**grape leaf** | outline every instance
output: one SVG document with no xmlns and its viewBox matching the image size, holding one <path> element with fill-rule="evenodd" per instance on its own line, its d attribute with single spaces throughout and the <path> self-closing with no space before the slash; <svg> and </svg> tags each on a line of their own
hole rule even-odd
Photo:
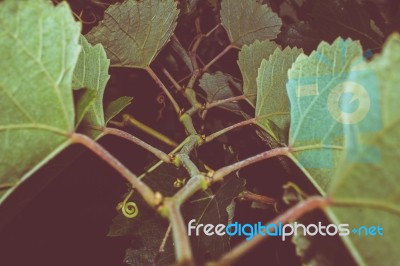
<svg viewBox="0 0 400 266">
<path fill-rule="evenodd" d="M 287 47 L 286 49 L 276 48 L 275 52 L 270 56 L 268 60 L 263 59 L 260 67 L 258 71 L 257 82 L 257 96 L 256 111 L 257 123 L 280 143 L 287 143 L 287 138 L 290 120 L 289 103 L 285 86 L 288 80 L 288 71 L 298 56 L 302 53 L 301 49 Z"/>
<path fill-rule="evenodd" d="M 363 62 L 359 64 L 354 64 L 349 78 L 353 83 L 347 83 L 346 90 L 354 90 L 355 84 L 362 84 L 368 93 L 365 97 L 370 97 L 369 113 L 360 123 L 351 123 L 353 118 L 345 115 L 345 159 L 339 165 L 337 173 L 327 194 L 335 201 L 348 203 L 346 208 L 335 207 L 331 209 L 330 215 L 334 221 L 351 224 L 350 230 L 362 226 L 382 226 L 384 236 L 359 236 L 352 232 L 350 237 L 344 239 L 346 244 L 356 261 L 361 265 L 397 265 L 399 261 L 398 246 L 400 239 L 400 232 L 398 228 L 400 221 L 400 180 L 398 163 L 400 159 L 400 155 L 397 148 L 398 137 L 400 132 L 398 105 L 400 98 L 398 91 L 398 85 L 400 81 L 400 38 L 399 34 L 393 34 L 384 46 L 383 53 L 371 62 Z M 375 91 L 367 87 L 372 87 Z"/>
<path fill-rule="evenodd" d="M 109 64 L 109 60 L 107 59 L 105 51 L 101 44 L 93 46 L 89 44 L 85 37 L 81 36 L 80 41 L 82 48 L 77 64 L 74 71 L 73 84 L 73 88 L 78 89 L 85 88 L 83 95 L 79 96 L 78 107 L 82 106 L 81 108 L 77 108 L 77 117 L 78 115 L 77 126 L 80 122 L 85 116 L 85 122 L 92 125 L 99 126 L 104 126 L 105 124 L 103 110 L 103 96 L 106 85 L 110 77 L 108 73 Z"/>
<path fill-rule="evenodd" d="M 258 73 L 258 69 L 260 66 L 263 59 L 268 59 L 269 57 L 274 51 L 278 46 L 276 43 L 267 40 L 261 42 L 257 40 L 253 44 L 249 45 L 244 45 L 239 53 L 238 58 L 238 63 L 243 79 L 243 92 L 247 99 L 250 104 L 255 107 L 257 95 L 257 85 L 256 81 Z"/>
<path fill-rule="evenodd" d="M 345 40 L 339 38 L 331 45 L 323 41 L 309 57 L 301 53 L 289 71 L 289 79 L 287 90 L 291 107 L 291 118 L 289 138 L 289 146 L 292 150 L 292 159 L 303 169 L 310 180 L 319 191 L 324 194 L 340 157 L 343 152 L 343 125 L 340 117 L 339 102 L 347 100 L 340 96 L 340 91 L 349 74 L 351 62 L 357 58 L 362 58 L 362 49 L 359 43 L 349 39 Z M 348 109 L 352 108 L 352 100 L 348 100 Z"/>
<path fill-rule="evenodd" d="M 68 135 L 74 128 L 75 113 L 71 86 L 73 73 L 80 51 L 79 41 L 80 29 L 80 24 L 75 21 L 67 4 L 62 3 L 55 7 L 47 1 L 14 1 L 8 0 L 0 3 L 0 95 L 0 155 L 8 154 L 0 159 L 0 194 L 4 194 L 1 201 L 23 181 L 44 164 L 52 158 L 69 144 Z"/>
<path fill-rule="evenodd" d="M 131 104 L 133 98 L 131 97 L 123 96 L 109 103 L 106 108 L 104 112 L 105 120 L 105 124 L 106 124 L 117 115 L 124 109 L 129 105 Z"/>
<path fill-rule="evenodd" d="M 276 38 L 280 31 L 282 24 L 282 22 L 278 15 L 273 12 L 267 5 L 263 5 L 254 0 L 243 1 L 241 0 L 223 0 L 221 4 L 221 9 L 220 13 L 221 17 L 221 22 L 228 34 L 229 39 L 233 45 L 240 48 L 245 44 L 249 45 L 256 41 L 271 40 Z"/>
<path fill-rule="evenodd" d="M 207 96 L 207 102 L 210 103 L 214 101 L 227 99 L 236 96 L 234 92 L 233 88 L 240 88 L 241 86 L 233 77 L 227 74 L 226 74 L 219 71 L 214 74 L 205 73 L 202 77 L 199 82 L 199 86 L 206 92 Z M 225 103 L 218 106 L 231 110 L 236 111 L 240 109 L 239 102 L 230 102 Z"/>
<path fill-rule="evenodd" d="M 105 11 L 104 19 L 85 36 L 91 44 L 102 43 L 111 61 L 111 66 L 138 68 L 144 68 L 148 67 L 171 37 L 176 26 L 179 11 L 176 7 L 177 3 L 172 0 L 146 0 L 142 1 L 130 0 L 126 0 L 125 2 L 112 5 Z"/>
</svg>

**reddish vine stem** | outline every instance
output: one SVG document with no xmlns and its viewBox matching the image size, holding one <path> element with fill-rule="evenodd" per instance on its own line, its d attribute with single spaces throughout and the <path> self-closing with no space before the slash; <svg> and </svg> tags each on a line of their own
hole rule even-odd
<svg viewBox="0 0 400 266">
<path fill-rule="evenodd" d="M 172 227 L 170 223 L 167 229 L 161 244 L 159 248 L 158 252 L 155 257 L 153 262 L 153 266 L 155 266 L 157 265 L 159 260 L 161 256 L 165 251 L 165 247 L 170 234 L 171 234 L 171 231 Z"/>
<path fill-rule="evenodd" d="M 72 133 L 70 136 L 71 141 L 74 143 L 83 145 L 94 153 L 107 163 L 118 172 L 140 193 L 143 198 L 151 207 L 155 207 L 156 201 L 155 193 L 153 192 L 151 188 L 141 181 L 131 172 L 117 159 L 99 144 L 90 138 L 84 135 L 77 133 Z"/>
<path fill-rule="evenodd" d="M 209 68 L 221 58 L 231 50 L 234 46 L 231 44 L 230 44 L 213 59 L 207 64 L 203 67 L 202 72 L 204 72 L 208 71 Z"/>
<path fill-rule="evenodd" d="M 224 177 L 230 174 L 231 173 L 248 166 L 263 160 L 278 156 L 287 155 L 289 155 L 289 148 L 285 147 L 281 148 L 278 148 L 261 153 L 249 158 L 243 160 L 228 166 L 222 168 L 216 171 L 215 172 L 212 178 L 213 182 L 215 182 L 222 181 Z"/>
<path fill-rule="evenodd" d="M 236 96 L 221 100 L 217 100 L 205 105 L 207 106 L 204 108 L 207 109 L 207 110 L 212 108 L 217 107 L 226 103 L 234 102 L 246 99 L 244 95 L 239 95 L 241 96 Z"/>
<path fill-rule="evenodd" d="M 278 216 L 269 223 L 275 224 L 282 223 L 286 223 L 290 222 L 299 218 L 305 214 L 319 208 L 323 208 L 329 206 L 332 202 L 327 198 L 316 196 L 311 197 L 304 201 L 299 203 L 282 214 Z M 265 240 L 268 237 L 260 235 L 256 235 L 254 238 L 248 241 L 244 242 L 237 246 L 219 260 L 216 265 L 223 266 L 232 264 L 242 257 Z"/>
<path fill-rule="evenodd" d="M 206 143 L 210 142 L 214 140 L 220 136 L 230 131 L 247 125 L 253 124 L 256 122 L 256 118 L 252 118 L 252 119 L 245 120 L 233 125 L 216 132 L 206 137 L 205 142 Z"/>
<path fill-rule="evenodd" d="M 134 136 L 124 131 L 118 129 L 112 128 L 103 128 L 102 130 L 105 134 L 112 135 L 122 138 L 134 143 L 139 146 L 145 149 L 153 154 L 158 158 L 164 162 L 167 163 L 171 163 L 170 157 L 167 154 Z"/>
<path fill-rule="evenodd" d="M 173 97 L 169 91 L 163 83 L 158 77 L 156 73 L 149 67 L 144 68 L 153 79 L 156 83 L 163 91 L 171 102 L 173 106 L 175 111 L 179 114 L 180 112 L 180 108 L 178 104 Z"/>
</svg>

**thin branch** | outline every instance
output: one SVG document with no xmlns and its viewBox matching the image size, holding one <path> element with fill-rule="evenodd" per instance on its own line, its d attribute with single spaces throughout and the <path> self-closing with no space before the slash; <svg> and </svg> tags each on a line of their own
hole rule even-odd
<svg viewBox="0 0 400 266">
<path fill-rule="evenodd" d="M 179 209 L 179 205 L 172 200 L 170 200 L 165 202 L 166 206 L 168 210 L 168 217 L 171 223 L 174 243 L 176 256 L 176 260 L 179 265 L 193 265 L 193 259 L 191 247 L 184 220 L 181 213 Z"/>
<path fill-rule="evenodd" d="M 155 266 L 157 265 L 159 260 L 161 256 L 165 251 L 165 247 L 170 234 L 171 234 L 171 231 L 172 227 L 170 223 L 169 225 L 163 239 L 158 252 L 154 259 L 153 264 L 153 266 Z"/>
<path fill-rule="evenodd" d="M 230 44 L 213 59 L 205 66 L 203 67 L 202 72 L 204 72 L 208 71 L 209 68 L 221 58 L 231 50 L 234 46 L 231 44 Z"/>
<path fill-rule="evenodd" d="M 231 173 L 241 169 L 245 167 L 263 160 L 278 156 L 287 155 L 289 154 L 289 148 L 285 147 L 281 148 L 278 148 L 267 151 L 246 159 L 233 164 L 222 168 L 216 171 L 215 172 L 212 178 L 213 182 L 215 182 L 222 181 L 224 177 L 230 174 Z"/>
<path fill-rule="evenodd" d="M 326 198 L 315 196 L 297 204 L 297 205 L 289 209 L 281 215 L 278 216 L 268 224 L 288 223 L 299 218 L 305 214 L 316 209 L 320 208 L 324 208 L 330 204 L 330 200 Z M 259 234 L 252 239 L 248 241 L 243 242 L 237 246 L 228 253 L 223 256 L 215 265 L 224 266 L 231 265 L 250 251 L 252 250 L 266 239 L 267 239 L 267 236 L 263 236 Z"/>
<path fill-rule="evenodd" d="M 125 123 L 129 123 L 134 126 L 151 136 L 155 138 L 172 147 L 177 147 L 178 143 L 154 129 L 150 127 L 139 121 L 132 116 L 128 114 L 123 114 L 123 119 Z"/>
<path fill-rule="evenodd" d="M 208 104 L 206 104 L 205 109 L 207 109 L 207 110 L 212 108 L 217 107 L 224 104 L 238 101 L 243 100 L 244 100 L 247 98 L 243 95 L 239 95 L 241 96 L 236 96 L 220 100 L 217 100 L 212 102 Z"/>
<path fill-rule="evenodd" d="M 248 120 L 242 121 L 238 123 L 223 129 L 212 134 L 206 137 L 205 142 L 206 143 L 208 143 L 212 141 L 222 135 L 225 134 L 230 131 L 247 125 L 254 124 L 256 121 L 256 119 L 254 118 Z"/>
<path fill-rule="evenodd" d="M 178 104 L 172 96 L 169 91 L 166 87 L 158 77 L 156 73 L 149 67 L 144 68 L 153 79 L 156 83 L 163 91 L 167 96 L 171 102 L 173 106 L 175 111 L 179 114 L 180 112 L 180 108 Z"/>
<path fill-rule="evenodd" d="M 124 131 L 118 129 L 112 128 L 103 128 L 101 131 L 105 133 L 105 134 L 112 135 L 122 138 L 134 143 L 139 146 L 154 154 L 155 156 L 164 162 L 169 163 L 171 163 L 170 157 L 167 154 L 134 136 Z"/>
<path fill-rule="evenodd" d="M 132 186 L 134 188 L 139 192 L 144 199 L 151 207 L 155 207 L 156 201 L 155 193 L 146 184 L 141 181 L 128 169 L 118 160 L 105 149 L 95 141 L 84 135 L 76 133 L 72 133 L 70 138 L 73 143 L 82 144 L 98 156 L 107 163 L 124 177 Z"/>
<path fill-rule="evenodd" d="M 165 75 L 170 81 L 173 84 L 177 91 L 183 91 L 183 88 L 182 87 L 169 72 L 164 66 L 162 69 L 162 71 Z"/>
<path fill-rule="evenodd" d="M 263 195 L 256 194 L 249 191 L 244 191 L 239 194 L 238 199 L 240 201 L 248 201 L 260 203 L 266 205 L 274 205 L 276 204 L 276 200 L 273 198 Z"/>
<path fill-rule="evenodd" d="M 221 25 L 221 23 L 218 24 L 208 32 L 205 34 L 205 36 L 206 38 L 212 35 Z"/>
</svg>

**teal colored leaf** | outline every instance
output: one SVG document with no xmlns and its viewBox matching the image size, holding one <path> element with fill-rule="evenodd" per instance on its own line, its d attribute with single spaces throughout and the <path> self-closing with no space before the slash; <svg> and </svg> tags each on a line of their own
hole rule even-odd
<svg viewBox="0 0 400 266">
<path fill-rule="evenodd" d="M 255 0 L 249 0 L 245 1 L 239 0 L 223 0 L 221 4 L 221 22 L 228 34 L 229 39 L 233 45 L 240 48 L 245 44 L 249 45 L 256 41 L 270 40 L 275 39 L 280 32 L 282 22 L 278 15 L 273 12 L 267 5 L 263 5 Z"/>
<path fill-rule="evenodd" d="M 292 158 L 305 172 L 318 190 L 323 194 L 328 186 L 340 158 L 343 153 L 343 124 L 340 118 L 342 113 L 338 103 L 344 100 L 351 106 L 351 101 L 338 97 L 340 91 L 350 72 L 351 62 L 362 59 L 362 49 L 359 43 L 349 39 L 345 40 L 339 38 L 331 45 L 323 41 L 309 57 L 301 53 L 289 71 L 289 79 L 287 90 L 291 108 L 291 117 L 289 139 L 288 145 L 292 150 Z"/>
<path fill-rule="evenodd" d="M 349 237 L 344 238 L 345 243 L 359 265 L 397 265 L 399 261 L 398 244 L 400 240 L 400 232 L 399 228 L 400 220 L 400 183 L 399 166 L 400 154 L 398 150 L 398 145 L 400 133 L 400 115 L 398 111 L 400 75 L 400 34 L 393 34 L 385 45 L 382 53 L 370 62 L 353 63 L 348 82 L 345 87 L 345 91 L 352 91 L 358 96 L 359 106 L 366 106 L 365 114 L 360 121 L 354 124 L 354 116 L 347 115 L 343 117 L 345 125 L 345 158 L 339 165 L 327 194 L 339 204 L 339 206 L 331 209 L 329 213 L 331 218 L 337 223 L 350 223 L 350 230 L 364 226 L 379 226 L 383 228 L 383 236 L 365 236 L 365 231 L 361 237 L 352 232 Z M 340 201 L 346 206 L 340 208 Z"/>
<path fill-rule="evenodd" d="M 260 67 L 258 71 L 257 82 L 257 96 L 256 111 L 257 123 L 278 142 L 283 143 L 281 144 L 287 143 L 287 139 L 289 130 L 290 118 L 289 101 L 286 90 L 286 84 L 288 80 L 288 71 L 298 56 L 302 53 L 301 49 L 287 47 L 286 49 L 276 48 L 275 52 L 270 56 L 268 60 L 263 59 Z"/>
<path fill-rule="evenodd" d="M 258 70 L 260 66 L 263 59 L 268 59 L 270 55 L 274 52 L 277 47 L 280 47 L 276 43 L 266 40 L 261 42 L 257 40 L 255 42 L 249 45 L 244 45 L 239 53 L 238 58 L 238 63 L 243 79 L 243 92 L 250 104 L 255 107 L 257 95 L 257 81 Z"/>
<path fill-rule="evenodd" d="M 235 91 L 240 91 L 241 84 L 240 84 L 230 75 L 219 71 L 214 74 L 205 73 L 202 77 L 199 82 L 199 86 L 206 92 L 207 96 L 207 102 L 211 103 L 215 101 L 227 99 L 236 96 Z M 230 102 L 225 103 L 218 106 L 231 110 L 236 111 L 240 109 L 239 102 Z"/>
<path fill-rule="evenodd" d="M 130 97 L 123 96 L 113 101 L 108 104 L 105 110 L 105 124 L 108 124 L 108 122 L 121 112 L 124 109 L 129 105 L 130 105 L 133 99 L 134 98 Z"/>
<path fill-rule="evenodd" d="M 171 37 L 176 26 L 179 11 L 176 7 L 176 2 L 172 0 L 145 0 L 141 1 L 133 0 L 127 0 L 122 3 L 117 3 L 109 7 L 105 12 L 103 21 L 97 26 L 92 29 L 86 36 L 89 42 L 93 44 L 98 43 L 102 43 L 111 61 L 111 66 L 138 68 L 144 68 L 148 67 Z"/>
<path fill-rule="evenodd" d="M 79 39 L 80 25 L 75 21 L 67 3 L 62 3 L 55 7 L 47 1 L 15 1 L 8 0 L 0 2 L 0 126 L 0 154 L 8 156 L 2 156 L 0 160 L 0 192 L 3 196 L 1 201 L 23 181 L 44 164 L 52 158 L 69 144 L 68 134 L 74 130 L 75 120 L 74 105 L 71 86 L 73 73 L 80 51 Z"/>
</svg>

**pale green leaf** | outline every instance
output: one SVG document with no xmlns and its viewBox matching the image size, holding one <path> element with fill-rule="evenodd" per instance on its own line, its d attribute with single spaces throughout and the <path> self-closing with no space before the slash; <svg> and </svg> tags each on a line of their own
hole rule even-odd
<svg viewBox="0 0 400 266">
<path fill-rule="evenodd" d="M 335 98 L 349 75 L 352 60 L 362 58 L 362 49 L 359 42 L 339 38 L 331 45 L 323 41 L 309 57 L 303 54 L 299 56 L 289 71 L 289 79 L 287 90 L 291 106 L 291 119 L 289 139 L 289 146 L 292 150 L 293 158 L 307 174 L 310 180 L 320 192 L 324 194 L 343 151 L 343 125 L 340 119 L 339 101 L 341 98 Z"/>
<path fill-rule="evenodd" d="M 75 104 L 76 116 L 75 122 L 77 127 L 79 126 L 87 113 L 94 103 L 96 99 L 97 93 L 97 91 L 88 89 L 81 89 L 74 92 L 75 96 L 77 99 Z"/>
<path fill-rule="evenodd" d="M 80 25 L 75 21 L 67 4 L 63 2 L 56 7 L 46 1 L 16 1 L 8 0 L 0 3 L 0 147 L 0 194 L 8 194 L 19 184 L 69 144 L 67 134 L 74 130 L 74 121 L 75 117 L 72 90 L 72 76 L 80 51 L 79 43 Z"/>
<path fill-rule="evenodd" d="M 257 40 L 253 44 L 249 45 L 244 45 L 239 53 L 238 58 L 238 63 L 243 79 L 243 92 L 250 104 L 255 107 L 257 95 L 257 83 L 256 81 L 258 73 L 259 68 L 263 59 L 268 59 L 270 55 L 274 52 L 277 47 L 280 47 L 276 43 L 266 40 L 261 42 Z"/>
<path fill-rule="evenodd" d="M 76 112 L 77 118 L 76 124 L 78 125 L 85 116 L 85 122 L 92 125 L 101 126 L 105 126 L 103 111 L 103 96 L 106 85 L 110 77 L 108 73 L 109 64 L 109 60 L 107 59 L 105 51 L 101 44 L 98 44 L 94 46 L 88 43 L 84 36 L 80 36 L 80 42 L 82 49 L 77 64 L 74 71 L 73 84 L 73 88 L 76 89 L 85 88 L 78 101 Z"/>
<path fill-rule="evenodd" d="M 264 40 L 270 40 L 275 39 L 280 32 L 282 22 L 278 15 L 273 12 L 267 5 L 263 5 L 255 0 L 249 0 L 245 1 L 239 0 L 223 0 L 221 4 L 221 22 L 228 34 L 229 39 L 234 46 L 241 47 L 246 44 L 248 45 L 257 40 L 263 41 Z"/>
<path fill-rule="evenodd" d="M 128 97 L 124 96 L 113 101 L 108 104 L 105 110 L 105 124 L 106 124 L 117 115 L 124 109 L 129 105 L 131 104 L 133 98 L 132 97 Z"/>
<path fill-rule="evenodd" d="M 302 53 L 301 49 L 287 47 L 286 49 L 276 48 L 275 52 L 270 56 L 268 60 L 264 59 L 258 71 L 257 82 L 257 96 L 256 111 L 257 123 L 279 142 L 282 143 L 287 143 L 287 139 L 289 128 L 290 118 L 289 101 L 286 90 L 286 84 L 288 80 L 288 71 L 298 56 Z"/>
<path fill-rule="evenodd" d="M 211 103 L 215 101 L 227 99 L 236 96 L 235 91 L 239 91 L 241 86 L 233 77 L 228 74 L 219 71 L 214 74 L 205 73 L 202 77 L 199 82 L 199 86 L 206 92 L 207 96 L 207 102 Z M 221 107 L 231 110 L 240 110 L 239 102 L 233 101 L 235 102 L 230 102 L 219 105 Z"/>
<path fill-rule="evenodd" d="M 176 3 L 172 0 L 145 0 L 141 1 L 131 0 L 127 0 L 124 2 L 111 5 L 105 12 L 103 21 L 86 35 L 87 39 L 93 44 L 98 43 L 102 43 L 111 61 L 111 66 L 129 67 L 136 68 L 144 68 L 148 67 L 171 37 L 176 26 L 179 11 L 176 7 Z"/>
<path fill-rule="evenodd" d="M 353 123 L 351 116 L 345 116 L 345 137 L 346 157 L 339 166 L 328 194 L 334 201 L 347 203 L 345 208 L 334 207 L 330 212 L 332 218 L 341 223 L 349 223 L 352 229 L 361 226 L 381 226 L 383 230 L 383 236 L 357 236 L 352 233 L 350 237 L 344 240 L 356 260 L 361 265 L 398 265 L 399 261 L 398 244 L 400 240 L 400 232 L 399 228 L 400 220 L 400 183 L 399 166 L 400 154 L 398 150 L 400 131 L 400 116 L 398 109 L 400 98 L 399 88 L 400 80 L 400 36 L 396 34 L 391 36 L 384 48 L 383 53 L 371 62 L 354 63 L 349 79 L 352 83 L 347 83 L 346 90 L 354 92 L 354 86 L 360 85 L 368 93 L 359 98 L 360 104 L 369 100 L 368 114 L 359 123 Z"/>
</svg>

